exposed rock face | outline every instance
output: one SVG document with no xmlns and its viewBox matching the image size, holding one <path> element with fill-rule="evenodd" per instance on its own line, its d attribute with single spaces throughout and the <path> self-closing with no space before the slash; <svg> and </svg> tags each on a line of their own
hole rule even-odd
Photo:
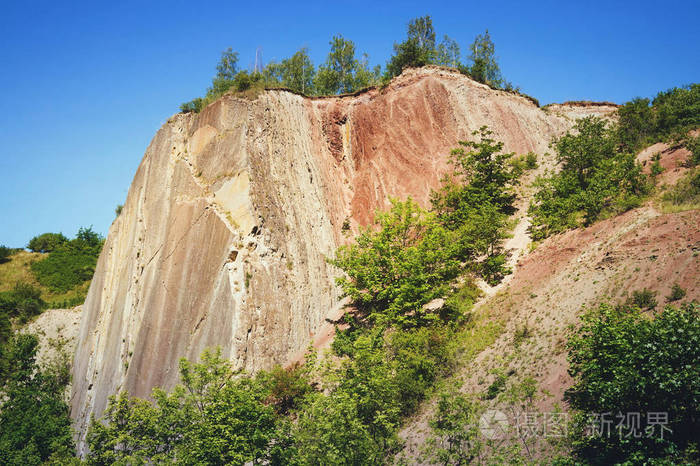
<svg viewBox="0 0 700 466">
<path fill-rule="evenodd" d="M 253 101 L 226 96 L 198 114 L 176 115 L 160 129 L 150 145 L 135 176 L 121 215 L 111 227 L 84 307 L 73 373 L 72 414 L 82 438 L 91 414 L 101 415 L 111 394 L 123 389 L 136 396 L 147 396 L 154 386 L 170 387 L 177 382 L 179 357 L 196 358 L 204 348 L 220 345 L 237 367 L 253 370 L 286 361 L 307 346 L 329 315 L 339 312 L 339 292 L 332 282 L 338 272 L 324 261 L 345 240 L 341 227 L 347 218 L 353 230 L 370 222 L 376 208 L 387 206 L 387 198 L 411 196 L 423 205 L 447 169 L 448 151 L 482 125 L 488 125 L 508 151 L 544 153 L 552 136 L 561 134 L 573 124 L 566 116 L 541 110 L 524 98 L 490 89 L 459 74 L 436 68 L 407 71 L 385 88 L 355 96 L 311 100 L 285 91 L 267 91 Z"/>
</svg>

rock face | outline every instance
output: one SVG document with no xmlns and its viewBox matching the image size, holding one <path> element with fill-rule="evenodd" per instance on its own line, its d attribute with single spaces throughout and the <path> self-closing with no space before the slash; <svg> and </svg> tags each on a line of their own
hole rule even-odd
<svg viewBox="0 0 700 466">
<path fill-rule="evenodd" d="M 237 367 L 253 370 L 285 362 L 308 346 L 328 316 L 339 313 L 339 292 L 332 282 L 338 272 L 324 260 L 348 237 L 342 233 L 346 219 L 354 232 L 371 221 L 375 209 L 387 206 L 387 198 L 411 196 L 423 205 L 447 169 L 448 151 L 482 125 L 488 125 L 508 151 L 544 153 L 551 138 L 569 129 L 572 119 L 558 112 L 544 112 L 525 98 L 491 89 L 454 72 L 434 67 L 407 71 L 387 87 L 348 97 L 310 99 L 284 91 L 266 91 L 253 101 L 226 96 L 197 114 L 177 114 L 157 132 L 138 169 L 121 214 L 111 227 L 84 307 L 73 371 L 72 413 L 82 440 L 91 414 L 101 415 L 109 395 L 124 389 L 134 396 L 147 396 L 154 386 L 171 387 L 177 382 L 179 357 L 195 358 L 207 347 L 220 346 Z"/>
</svg>

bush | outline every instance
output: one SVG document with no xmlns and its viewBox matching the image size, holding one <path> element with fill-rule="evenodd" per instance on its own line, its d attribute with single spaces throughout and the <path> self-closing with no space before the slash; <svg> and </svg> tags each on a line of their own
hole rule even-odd
<svg viewBox="0 0 700 466">
<path fill-rule="evenodd" d="M 377 231 L 368 228 L 358 237 L 355 244 L 340 247 L 331 263 L 344 270 L 347 276 L 338 278 L 337 282 L 360 310 L 368 316 L 371 321 L 376 322 L 414 324 L 426 318 L 436 317 L 424 313 L 421 308 L 424 304 L 446 293 L 449 281 L 456 277 L 459 270 L 454 242 L 449 239 L 450 233 L 439 224 L 434 214 L 424 211 L 409 199 L 405 203 L 393 200 L 390 212 L 377 212 L 376 219 Z"/>
<path fill-rule="evenodd" d="M 38 343 L 37 337 L 33 335 L 19 334 L 0 346 L 0 388 L 3 394 L 0 398 L 0 456 L 3 460 L 3 464 L 44 464 L 51 458 L 58 464 L 66 464 L 61 459 L 69 460 L 73 453 L 74 448 L 68 407 L 63 399 L 67 378 L 57 370 L 39 367 L 36 362 Z"/>
<path fill-rule="evenodd" d="M 637 290 L 633 291 L 632 296 L 628 300 L 628 305 L 635 306 L 639 309 L 644 310 L 649 310 L 654 309 L 657 305 L 656 296 L 657 292 L 645 288 L 642 290 Z"/>
<path fill-rule="evenodd" d="M 686 290 L 681 287 L 678 283 L 674 283 L 671 290 L 671 294 L 667 297 L 667 301 L 671 302 L 676 301 L 683 299 L 686 295 Z"/>
<path fill-rule="evenodd" d="M 47 306 L 40 298 L 41 293 L 39 289 L 25 282 L 17 282 L 11 291 L 0 292 L 0 312 L 9 317 L 17 317 L 21 322 L 25 322 L 30 318 L 40 313 Z"/>
<path fill-rule="evenodd" d="M 191 101 L 184 103 L 180 105 L 180 112 L 185 113 L 199 113 L 203 109 L 204 105 L 204 98 L 197 97 Z"/>
<path fill-rule="evenodd" d="M 634 155 L 630 153 L 620 152 L 615 128 L 610 126 L 606 121 L 596 117 L 588 117 L 577 121 L 573 131 L 552 142 L 563 168 L 560 173 L 537 179 L 535 185 L 537 189 L 529 211 L 533 218 L 531 230 L 534 239 L 540 239 L 576 227 L 590 224 L 607 214 L 615 214 L 639 205 L 641 196 L 648 193 L 649 188 Z"/>
<path fill-rule="evenodd" d="M 100 235 L 95 232 L 90 228 L 81 228 L 75 239 L 65 243 L 49 253 L 48 257 L 40 261 L 32 263 L 31 268 L 40 284 L 47 287 L 55 292 L 66 292 L 78 285 L 92 278 L 103 241 Z"/>
<path fill-rule="evenodd" d="M 700 203 L 700 169 L 697 168 L 690 171 L 680 180 L 670 190 L 663 194 L 662 199 L 663 201 L 675 206 L 688 205 L 692 205 Z"/>
<path fill-rule="evenodd" d="M 0 247 L 0 264 L 8 261 L 10 256 L 13 252 L 13 250 L 3 245 L 1 246 Z"/>
<path fill-rule="evenodd" d="M 31 239 L 26 247 L 34 252 L 48 253 L 54 251 L 69 241 L 62 233 L 45 233 Z"/>
<path fill-rule="evenodd" d="M 677 137 L 682 139 L 688 131 L 700 127 L 700 84 L 691 84 L 691 85 L 660 92 L 653 100 L 637 98 L 618 108 L 619 122 L 619 137 L 626 150 L 635 151 L 648 144 Z"/>
<path fill-rule="evenodd" d="M 584 314 L 582 326 L 569 341 L 570 374 L 574 377 L 574 385 L 566 393 L 566 398 L 572 408 L 580 413 L 572 438 L 575 457 L 591 464 L 636 464 L 662 458 L 666 461 L 652 464 L 697 464 L 699 459 L 697 447 L 693 447 L 700 429 L 700 344 L 700 305 L 690 304 L 680 309 L 668 307 L 654 319 L 647 318 L 638 309 L 605 305 Z M 629 414 L 639 413 L 641 417 L 637 432 L 644 435 L 629 435 L 634 420 L 627 417 L 615 419 L 615 413 Z M 613 425 L 601 434 L 601 419 L 592 416 L 610 413 Z M 661 412 L 665 418 L 663 424 L 654 425 L 649 415 Z M 597 431 L 586 431 L 591 424 L 597 425 Z"/>
</svg>

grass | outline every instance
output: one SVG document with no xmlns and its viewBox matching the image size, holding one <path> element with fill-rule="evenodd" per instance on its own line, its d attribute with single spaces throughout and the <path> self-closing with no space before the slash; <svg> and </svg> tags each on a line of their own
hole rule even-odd
<svg viewBox="0 0 700 466">
<path fill-rule="evenodd" d="M 57 292 L 53 292 L 46 287 L 40 285 L 31 270 L 31 264 L 46 257 L 46 254 L 24 251 L 20 251 L 9 257 L 10 261 L 0 264 L 0 291 L 11 291 L 17 282 L 25 282 L 34 286 L 41 290 L 41 299 L 47 303 L 49 308 L 66 307 L 71 307 L 80 304 L 84 301 L 86 295 L 89 288 L 90 281 L 86 281 L 74 288 L 64 293 Z"/>
</svg>

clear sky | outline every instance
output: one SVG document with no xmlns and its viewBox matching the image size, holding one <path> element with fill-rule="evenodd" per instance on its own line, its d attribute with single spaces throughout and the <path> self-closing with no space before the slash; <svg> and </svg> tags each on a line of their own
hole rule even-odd
<svg viewBox="0 0 700 466">
<path fill-rule="evenodd" d="M 652 96 L 662 89 L 700 81 L 700 1 L 502 1 L 495 2 L 463 0 L 443 3 L 384 0 L 344 2 L 216 2 L 173 0 L 166 1 L 58 2 L 2 0 L 0 22 L 0 244 L 23 247 L 33 235 L 53 230 L 73 237 L 80 226 L 91 226 L 106 235 L 117 204 L 123 203 L 133 175 L 153 134 L 183 102 L 203 94 L 213 75 L 221 51 L 230 46 L 241 54 L 241 66 L 253 65 L 256 47 L 262 47 L 264 61 L 284 58 L 306 45 L 315 64 L 324 61 L 330 37 L 337 32 L 354 41 L 359 52 L 368 52 L 372 64 L 386 64 L 395 41 L 403 40 L 408 19 L 430 13 L 439 38 L 448 33 L 465 51 L 476 35 L 490 29 L 504 77 L 544 103 L 572 100 L 607 100 L 621 103 L 637 96 Z"/>
</svg>

